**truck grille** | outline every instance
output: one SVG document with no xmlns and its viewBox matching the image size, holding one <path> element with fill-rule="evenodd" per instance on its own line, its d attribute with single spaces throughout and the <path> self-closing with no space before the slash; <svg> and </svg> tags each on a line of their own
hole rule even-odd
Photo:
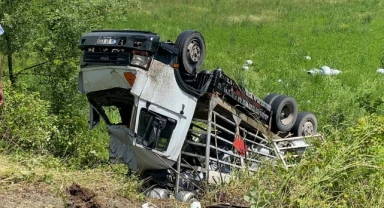
<svg viewBox="0 0 384 208">
<path fill-rule="evenodd" d="M 125 48 L 109 47 L 90 47 L 84 50 L 83 60 L 84 64 L 107 64 L 124 65 L 128 65 L 130 62 L 130 52 L 129 50 Z"/>
</svg>

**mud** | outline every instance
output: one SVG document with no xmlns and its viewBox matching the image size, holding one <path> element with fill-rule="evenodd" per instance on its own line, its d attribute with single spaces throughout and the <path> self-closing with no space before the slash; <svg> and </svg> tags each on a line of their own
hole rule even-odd
<svg viewBox="0 0 384 208">
<path fill-rule="evenodd" d="M 67 207 L 70 208 L 101 208 L 102 206 L 97 202 L 96 198 L 96 194 L 88 188 L 84 188 L 79 185 L 75 183 L 74 183 L 66 190 L 68 190 L 69 196 L 67 200 Z"/>
</svg>

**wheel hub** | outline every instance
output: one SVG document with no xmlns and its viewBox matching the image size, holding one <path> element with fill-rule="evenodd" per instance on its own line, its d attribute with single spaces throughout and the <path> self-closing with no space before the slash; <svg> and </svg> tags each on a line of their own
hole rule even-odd
<svg viewBox="0 0 384 208">
<path fill-rule="evenodd" d="M 293 110 L 293 109 L 292 105 L 288 105 L 286 106 L 281 110 L 280 115 L 280 119 L 283 124 L 286 125 L 290 123 L 291 123 L 294 118 L 293 113 L 292 114 Z"/>
<path fill-rule="evenodd" d="M 200 59 L 201 55 L 201 51 L 199 43 L 195 40 L 191 41 L 187 48 L 187 55 L 188 61 L 195 63 L 197 63 Z"/>
<path fill-rule="evenodd" d="M 314 131 L 314 126 L 312 122 L 308 121 L 306 121 L 303 125 L 303 132 L 302 130 L 303 136 L 308 136 L 313 135 Z"/>
</svg>

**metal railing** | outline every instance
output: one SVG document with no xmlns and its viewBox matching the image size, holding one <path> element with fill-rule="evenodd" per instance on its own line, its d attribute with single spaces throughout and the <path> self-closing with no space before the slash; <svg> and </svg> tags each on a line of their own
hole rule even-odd
<svg viewBox="0 0 384 208">
<path fill-rule="evenodd" d="M 320 135 L 316 135 L 308 137 L 292 137 L 282 138 L 270 131 L 256 120 L 248 117 L 232 108 L 230 110 L 228 105 L 218 97 L 212 97 L 207 104 L 208 110 L 204 108 L 205 115 L 201 117 L 195 117 L 188 134 L 188 138 L 183 145 L 193 147 L 188 150 L 188 147 L 181 152 L 181 158 L 189 157 L 198 160 L 201 164 L 194 166 L 182 160 L 178 160 L 178 172 L 181 167 L 187 168 L 191 168 L 200 173 L 204 173 L 207 184 L 211 173 L 219 171 L 220 178 L 229 173 L 227 170 L 240 169 L 254 170 L 250 167 L 259 167 L 262 162 L 266 160 L 276 161 L 281 160 L 282 165 L 287 169 L 295 165 L 296 159 L 291 158 L 298 158 L 307 148 L 311 146 L 311 140 L 320 138 L 323 139 Z M 246 154 L 242 155 L 235 149 L 233 143 L 236 138 L 240 138 L 246 145 Z M 294 143 L 296 141 L 302 141 L 302 145 Z M 268 135 L 272 135 L 271 139 Z"/>
</svg>

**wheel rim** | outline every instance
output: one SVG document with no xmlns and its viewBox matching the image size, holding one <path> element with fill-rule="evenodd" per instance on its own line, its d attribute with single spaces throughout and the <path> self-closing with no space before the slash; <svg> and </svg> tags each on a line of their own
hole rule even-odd
<svg viewBox="0 0 384 208">
<path fill-rule="evenodd" d="M 285 105 L 282 109 L 280 113 L 280 118 L 281 122 L 283 125 L 287 125 L 293 122 L 294 116 L 293 114 L 294 110 L 294 106 L 291 104 L 289 103 Z"/>
<path fill-rule="evenodd" d="M 196 63 L 200 60 L 201 54 L 201 50 L 200 45 L 197 40 L 192 40 L 188 46 L 187 49 L 187 57 L 189 62 Z"/>
<path fill-rule="evenodd" d="M 303 136 L 307 136 L 314 135 L 314 125 L 311 121 L 307 121 L 303 123 L 302 130 L 303 128 L 302 132 Z"/>
</svg>

